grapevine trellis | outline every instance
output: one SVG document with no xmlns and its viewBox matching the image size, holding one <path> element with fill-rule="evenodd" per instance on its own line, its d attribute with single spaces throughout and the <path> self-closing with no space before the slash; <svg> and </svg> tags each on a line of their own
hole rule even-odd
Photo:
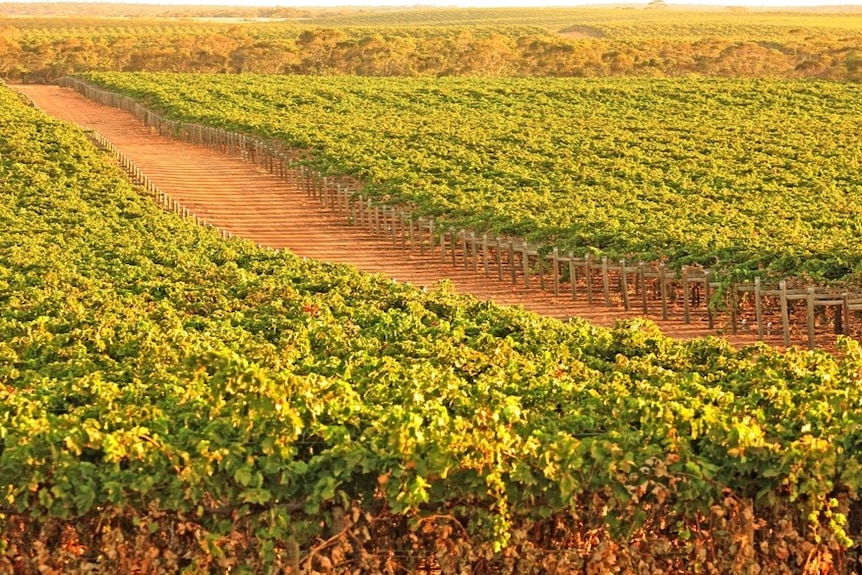
<svg viewBox="0 0 862 575">
<path fill-rule="evenodd" d="M 681 311 L 683 323 L 691 324 L 696 313 L 714 330 L 721 312 L 731 333 L 754 330 L 759 340 L 780 332 L 784 346 L 792 345 L 797 330 L 804 331 L 809 349 L 815 348 L 817 332 L 827 325 L 835 334 L 858 335 L 857 312 L 862 311 L 862 293 L 816 285 L 797 285 L 792 279 L 769 284 L 756 277 L 753 281 L 728 284 L 717 280 L 709 269 L 693 266 L 671 269 L 661 262 L 611 261 L 608 257 L 561 251 L 553 246 L 533 244 L 522 238 L 494 236 L 472 230 L 453 227 L 429 217 L 418 217 L 406 208 L 384 204 L 363 196 L 361 182 L 346 176 L 327 176 L 301 165 L 306 151 L 289 149 L 280 144 L 214 127 L 168 119 L 127 96 L 94 87 L 78 79 L 67 77 L 59 81 L 97 103 L 122 109 L 161 135 L 211 149 L 255 163 L 317 200 L 324 207 L 347 218 L 349 222 L 410 250 L 500 281 L 523 284 L 525 288 L 537 287 L 558 297 L 566 293 L 574 300 L 585 299 L 588 303 L 622 307 L 627 311 L 639 309 L 644 315 L 655 314 L 668 321 L 672 311 Z M 90 132 L 93 141 L 115 154 L 123 168 L 165 208 L 202 225 L 213 226 L 154 185 L 133 162 L 97 132 Z M 221 228 L 218 232 L 226 239 L 234 234 Z"/>
<path fill-rule="evenodd" d="M 350 268 L 263 250 L 244 240 L 222 241 L 216 233 L 163 211 L 117 167 L 134 171 L 134 163 L 98 151 L 69 123 L 51 120 L 0 89 L 0 155 L 18 160 L 2 163 L 3 315 L 0 328 L 0 417 L 5 423 L 0 479 L 7 489 L 0 519 L 0 572 L 161 572 L 246 570 L 253 573 L 470 572 L 479 575 L 588 572 L 856 573 L 862 546 L 860 475 L 862 347 L 855 341 L 842 342 L 843 356 L 763 347 L 737 351 L 720 339 L 680 342 L 662 336 L 650 321 L 636 320 L 608 330 L 579 319 L 563 322 L 466 298 L 445 289 L 426 291 Z M 315 184 L 306 189 L 359 223 L 433 258 L 484 272 L 557 289 L 561 300 L 570 297 L 566 277 L 575 277 L 578 298 L 587 297 L 580 267 L 570 276 L 551 252 L 526 253 L 527 271 L 507 262 L 509 239 L 482 249 L 480 236 L 430 227 L 338 191 L 356 182 L 295 172 Z M 624 303 L 616 285 L 626 280 L 631 307 L 640 277 L 626 266 L 615 277 L 607 260 L 609 300 Z M 707 287 L 690 276 L 690 313 L 704 305 Z M 604 299 L 602 261 L 591 263 L 593 298 Z M 682 276 L 666 272 L 669 306 L 683 289 Z M 660 287 L 655 278 L 644 277 L 650 306 Z M 777 296 L 764 295 L 766 320 Z"/>
</svg>

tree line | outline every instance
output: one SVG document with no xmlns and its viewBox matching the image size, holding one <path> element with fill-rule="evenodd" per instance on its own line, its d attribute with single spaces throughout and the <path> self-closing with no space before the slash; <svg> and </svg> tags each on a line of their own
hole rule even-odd
<svg viewBox="0 0 862 575">
<path fill-rule="evenodd" d="M 0 76 L 12 81 L 49 82 L 65 75 L 88 71 L 146 71 L 387 76 L 445 76 L 450 75 L 579 77 L 629 76 L 672 77 L 692 75 L 733 77 L 811 78 L 853 82 L 862 80 L 862 35 L 822 29 L 783 35 L 777 41 L 774 34 L 748 38 L 736 36 L 672 37 L 594 37 L 583 34 L 559 34 L 538 29 L 493 27 L 403 27 L 369 28 L 306 26 L 288 23 L 204 23 L 192 21 L 158 20 L 94 21 L 16 18 L 0 20 Z"/>
</svg>

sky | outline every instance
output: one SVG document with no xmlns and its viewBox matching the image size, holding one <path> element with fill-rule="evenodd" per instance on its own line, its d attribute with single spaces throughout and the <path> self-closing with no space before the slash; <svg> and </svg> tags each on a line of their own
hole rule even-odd
<svg viewBox="0 0 862 575">
<path fill-rule="evenodd" d="M 616 3 L 647 4 L 649 0 L 542 0 L 538 2 L 526 0 L 416 0 L 412 1 L 408 0 L 292 0 L 245 0 L 250 5 L 311 6 L 324 6 L 328 7 L 350 5 L 398 6 L 415 5 L 473 7 L 526 7 L 549 6 L 579 6 L 593 4 L 612 4 Z M 782 0 L 665 0 L 669 4 L 701 4 L 718 5 L 782 6 L 851 5 L 862 5 L 862 0 Z M 229 0 L 217 0 L 217 3 L 237 3 Z M 172 3 L 178 3 L 183 0 L 163 0 Z M 204 2 L 210 0 L 198 0 Z"/>
<path fill-rule="evenodd" d="M 286 1 L 246 0 L 244 5 L 271 5 L 305 7 L 315 6 L 330 7 L 350 5 L 401 6 L 425 5 L 431 6 L 484 7 L 527 7 L 550 6 L 576 6 L 606 4 L 647 4 L 649 0 L 542 0 L 538 3 L 527 0 L 419 0 L 411 2 L 410 0 L 300 0 Z M 862 5 L 862 0 L 784 0 L 666 0 L 666 4 L 712 5 L 731 6 L 807 6 L 830 5 Z M 232 4 L 237 6 L 237 0 L 194 0 L 204 3 Z M 162 3 L 190 3 L 180 0 L 172 1 L 162 0 Z"/>
<path fill-rule="evenodd" d="M 592 4 L 612 4 L 616 3 L 647 4 L 649 0 L 542 0 L 538 3 L 525 0 L 353 0 L 194 0 L 195 3 L 244 5 L 272 5 L 298 7 L 332 7 L 349 5 L 388 6 L 411 6 L 415 5 L 430 6 L 489 7 L 581 6 Z M 688 4 L 734 6 L 748 5 L 753 6 L 805 6 L 828 5 L 862 5 L 862 0 L 833 0 L 825 2 L 816 0 L 665 0 L 669 4 Z M 178 4 L 191 2 L 187 0 L 162 0 L 158 3 Z"/>
<path fill-rule="evenodd" d="M 495 7 L 579 6 L 588 5 L 629 3 L 634 4 L 647 4 L 649 0 L 542 0 L 538 2 L 526 0 L 351 0 L 134 0 L 163 4 L 214 4 L 258 6 L 307 7 L 367 6 L 419 6 Z M 666 0 L 666 4 L 684 4 L 734 6 L 792 6 L 843 5 L 862 5 L 862 0 L 778 0 Z"/>
<path fill-rule="evenodd" d="M 82 0 L 94 2 L 113 1 L 119 2 L 167 5 L 215 5 L 248 6 L 311 7 L 368 6 L 436 6 L 485 8 L 502 7 L 576 6 L 616 4 L 647 4 L 650 0 L 540 0 L 536 1 L 524 0 Z M 862 0 L 665 0 L 667 4 L 767 7 L 800 7 L 825 5 L 830 6 L 843 5 L 862 6 Z M 27 2 L 43 2 L 46 0 L 11 0 Z M 62 1 L 83 1 L 81 0 L 58 0 Z"/>
<path fill-rule="evenodd" d="M 632 4 L 647 4 L 650 0 L 541 0 L 537 1 L 523 0 L 107 0 L 121 2 L 170 5 L 218 5 L 251 6 L 308 7 L 371 6 L 435 6 L 487 8 L 496 7 L 577 6 L 627 3 Z M 725 6 L 760 6 L 775 7 L 792 6 L 845 5 L 862 6 L 862 0 L 666 0 L 666 4 L 712 5 Z M 38 2 L 46 0 L 12 0 L 16 1 L 33 1 Z M 87 1 L 106 1 L 104 0 L 83 0 Z"/>
</svg>

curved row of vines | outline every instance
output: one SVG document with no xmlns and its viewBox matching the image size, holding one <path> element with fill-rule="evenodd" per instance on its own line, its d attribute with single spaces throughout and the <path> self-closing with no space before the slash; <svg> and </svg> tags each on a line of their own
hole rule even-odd
<svg viewBox="0 0 862 575">
<path fill-rule="evenodd" d="M 862 184 L 857 126 L 862 122 L 861 87 L 847 84 L 756 80 L 538 79 L 295 77 L 97 73 L 85 77 L 99 86 L 138 98 L 174 118 L 275 138 L 287 145 L 315 152 L 314 167 L 325 173 L 348 174 L 367 183 L 364 193 L 404 205 L 453 225 L 501 234 L 511 234 L 578 253 L 590 250 L 615 259 L 665 261 L 674 268 L 698 263 L 732 279 L 799 277 L 817 283 L 841 282 L 858 286 L 862 278 Z"/>
</svg>

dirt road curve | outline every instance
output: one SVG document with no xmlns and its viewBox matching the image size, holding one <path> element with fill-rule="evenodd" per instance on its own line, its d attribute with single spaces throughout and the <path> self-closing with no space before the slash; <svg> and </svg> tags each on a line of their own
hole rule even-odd
<svg viewBox="0 0 862 575">
<path fill-rule="evenodd" d="M 301 256 L 348 264 L 416 285 L 430 286 L 443 277 L 450 279 L 457 291 L 502 304 L 518 305 L 541 314 L 562 318 L 581 316 L 601 325 L 611 325 L 619 318 L 637 316 L 619 309 L 573 302 L 567 297 L 554 298 L 553 294 L 487 279 L 461 269 L 443 264 L 435 258 L 412 254 L 348 224 L 342 219 L 327 212 L 303 193 L 290 189 L 283 181 L 252 164 L 206 149 L 178 142 L 150 133 L 130 115 L 117 109 L 100 106 L 70 90 L 53 86 L 23 85 L 12 87 L 28 96 L 48 114 L 100 132 L 135 163 L 157 186 L 206 221 L 261 244 L 277 248 L 287 248 Z M 653 317 L 668 336 L 688 338 L 710 333 L 698 317 L 693 325 L 686 325 L 678 318 L 665 322 Z M 754 342 L 753 334 L 732 337 L 734 344 Z"/>
</svg>

